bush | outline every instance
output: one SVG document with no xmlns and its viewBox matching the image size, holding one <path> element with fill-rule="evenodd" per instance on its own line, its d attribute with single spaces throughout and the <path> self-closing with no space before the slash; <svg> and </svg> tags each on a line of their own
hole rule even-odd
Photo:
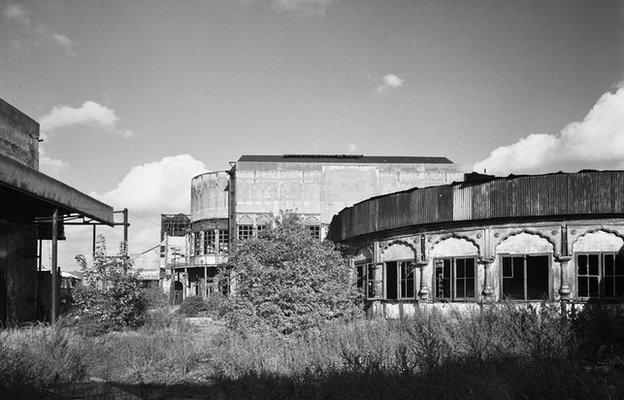
<svg viewBox="0 0 624 400">
<path fill-rule="evenodd" d="M 177 312 L 188 317 L 196 317 L 201 314 L 206 313 L 209 309 L 207 302 L 200 296 L 191 296 L 184 299 L 177 311 Z"/>
<path fill-rule="evenodd" d="M 113 330 L 120 330 L 126 328 L 137 328 L 144 322 L 147 300 L 136 273 L 131 272 L 129 262 L 122 251 L 119 256 L 110 257 L 106 255 L 106 248 L 104 238 L 99 236 L 93 263 L 88 267 L 84 256 L 76 256 L 77 262 L 81 264 L 85 279 L 85 286 L 76 288 L 73 304 L 73 312 L 65 319 L 64 324 L 74 324 L 88 334 L 99 334 Z"/>
<path fill-rule="evenodd" d="M 153 309 L 167 307 L 169 306 L 169 299 L 168 295 L 164 292 L 162 288 L 158 287 L 148 287 L 143 289 L 143 294 L 147 308 Z"/>
<path fill-rule="evenodd" d="M 313 238 L 308 228 L 301 223 L 296 215 L 286 214 L 281 221 L 277 221 L 275 228 L 265 231 L 260 237 L 247 240 L 239 244 L 229 259 L 231 277 L 235 289 L 228 305 L 229 311 L 226 315 L 234 326 L 247 323 L 246 328 L 256 327 L 258 320 L 284 334 L 320 327 L 329 321 L 337 319 L 348 320 L 361 313 L 360 295 L 350 283 L 350 267 L 347 259 L 334 244 L 328 241 L 321 242 Z"/>
</svg>

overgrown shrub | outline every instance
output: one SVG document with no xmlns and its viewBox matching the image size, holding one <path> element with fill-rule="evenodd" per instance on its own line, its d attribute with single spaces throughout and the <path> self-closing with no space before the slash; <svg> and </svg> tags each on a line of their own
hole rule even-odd
<svg viewBox="0 0 624 400">
<path fill-rule="evenodd" d="M 208 311 L 209 307 L 206 301 L 200 296 L 191 296 L 184 299 L 177 311 L 180 314 L 184 315 L 188 317 L 196 317 Z"/>
<path fill-rule="evenodd" d="M 45 388 L 60 387 L 69 383 L 79 381 L 86 377 L 87 369 L 84 360 L 84 339 L 71 330 L 55 326 L 36 325 L 10 329 L 0 332 L 0 398 L 34 398 L 38 394 L 42 394 Z"/>
<path fill-rule="evenodd" d="M 77 261 L 82 267 L 85 285 L 75 290 L 72 314 L 65 319 L 63 323 L 77 326 L 85 333 L 97 335 L 108 331 L 139 327 L 144 321 L 146 308 L 146 301 L 144 291 L 139 282 L 137 273 L 130 270 L 130 265 L 123 249 L 118 256 L 106 256 L 105 239 L 101 235 L 98 239 L 93 263 L 90 267 L 83 256 L 76 256 Z"/>
<path fill-rule="evenodd" d="M 159 308 L 168 307 L 170 302 L 169 296 L 165 293 L 161 287 L 151 287 L 151 286 L 143 289 L 143 296 L 145 300 L 146 307 L 150 309 L 155 309 Z"/>
<path fill-rule="evenodd" d="M 227 316 L 234 327 L 243 323 L 243 330 L 259 326 L 256 321 L 260 320 L 265 324 L 285 334 L 321 326 L 328 321 L 337 319 L 348 320 L 361 312 L 358 301 L 360 295 L 350 283 L 350 267 L 347 260 L 335 245 L 328 241 L 321 242 L 313 238 L 308 228 L 301 223 L 296 215 L 286 214 L 276 223 L 276 227 L 268 230 L 258 237 L 240 243 L 230 256 L 229 263 L 232 268 L 229 272 L 235 288 L 231 297 Z"/>
</svg>

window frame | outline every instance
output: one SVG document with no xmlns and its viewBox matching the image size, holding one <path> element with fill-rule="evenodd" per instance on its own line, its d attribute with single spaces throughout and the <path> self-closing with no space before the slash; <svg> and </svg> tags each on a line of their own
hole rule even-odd
<svg viewBox="0 0 624 400">
<path fill-rule="evenodd" d="M 549 252 L 550 253 L 512 253 L 498 254 L 499 258 L 499 292 L 500 300 L 505 300 L 517 302 L 534 302 L 543 301 L 543 299 L 527 299 L 527 257 L 547 257 L 548 265 L 548 296 L 546 301 L 553 301 L 553 283 L 554 275 L 552 269 L 553 253 Z M 504 257 L 517 258 L 523 257 L 523 299 L 514 299 L 504 298 L 504 292 L 503 262 Z"/>
<path fill-rule="evenodd" d="M 321 229 L 320 225 L 307 225 L 309 231 L 313 239 L 321 241 Z"/>
<path fill-rule="evenodd" d="M 368 298 L 368 290 L 367 292 L 368 284 L 368 274 L 369 266 L 372 262 L 359 262 L 354 264 L 355 269 L 356 279 L 355 284 L 357 289 L 362 291 L 364 298 Z M 358 284 L 359 276 L 360 276 L 359 271 L 360 268 L 362 268 L 362 283 L 361 288 Z"/>
<path fill-rule="evenodd" d="M 217 238 L 217 244 L 216 248 L 218 253 L 224 252 L 228 252 L 229 250 L 229 229 L 218 229 Z"/>
<path fill-rule="evenodd" d="M 605 295 L 605 286 L 604 282 L 605 276 L 605 266 L 604 259 L 606 255 L 612 255 L 614 258 L 614 273 L 617 263 L 619 252 L 617 251 L 590 251 L 588 252 L 575 252 L 574 255 L 574 284 L 575 298 L 579 300 L 586 301 L 593 299 L 604 301 L 612 301 L 624 299 L 624 295 L 607 297 Z M 599 294 L 597 297 L 589 296 L 579 296 L 579 285 L 578 281 L 579 275 L 579 263 L 578 258 L 582 255 L 587 256 L 594 255 L 598 255 L 598 290 Z M 624 273 L 620 275 L 614 274 L 609 276 L 614 278 L 619 277 L 624 277 Z M 586 277 L 595 276 L 589 274 L 589 267 L 588 270 L 588 274 L 585 274 Z M 624 258 L 624 256 L 620 256 L 620 257 Z M 622 261 L 624 264 L 624 259 Z"/>
<path fill-rule="evenodd" d="M 475 255 L 469 255 L 465 256 L 435 257 L 432 262 L 432 297 L 433 301 L 451 301 L 464 302 L 475 301 L 479 299 L 478 292 L 479 272 L 477 260 L 479 256 Z M 470 259 L 473 260 L 474 276 L 473 275 L 474 285 L 474 297 L 457 297 L 457 259 L 466 260 Z M 451 260 L 451 270 L 450 285 L 451 295 L 448 297 L 437 297 L 437 287 L 436 264 L 438 260 L 442 261 L 447 260 Z"/>
<path fill-rule="evenodd" d="M 414 259 L 406 259 L 402 260 L 396 260 L 397 264 L 397 300 L 412 300 L 416 298 L 417 289 L 416 272 L 416 267 Z M 408 296 L 406 297 L 402 296 L 402 289 L 403 281 L 407 282 L 406 283 L 406 292 L 407 290 L 407 283 L 408 279 L 403 277 L 403 264 L 411 264 L 412 271 L 411 278 L 413 291 L 412 296 Z"/>
<path fill-rule="evenodd" d="M 252 224 L 238 224 L 237 227 L 237 239 L 238 241 L 242 241 L 246 240 L 253 239 L 255 235 L 255 230 Z M 241 228 L 246 228 L 244 229 L 247 233 L 245 235 L 241 235 Z"/>
<path fill-rule="evenodd" d="M 193 243 L 194 247 L 193 252 L 194 256 L 198 256 L 202 255 L 202 248 L 201 250 L 202 238 L 201 231 L 199 231 L 193 233 Z"/>
<path fill-rule="evenodd" d="M 216 245 L 216 238 L 217 236 L 214 229 L 208 229 L 210 230 L 205 230 L 203 236 L 203 254 L 206 255 L 210 254 L 214 254 L 217 252 Z M 212 236 L 212 242 L 211 244 L 208 237 Z"/>
</svg>

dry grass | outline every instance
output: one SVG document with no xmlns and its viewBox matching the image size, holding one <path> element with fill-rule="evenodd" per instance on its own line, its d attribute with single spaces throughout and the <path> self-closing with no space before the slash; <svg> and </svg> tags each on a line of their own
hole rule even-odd
<svg viewBox="0 0 624 400">
<path fill-rule="evenodd" d="M 612 332 L 602 337 L 603 344 L 608 344 L 598 359 L 594 357 L 588 365 L 587 346 L 595 346 L 589 328 L 607 323 L 586 318 L 563 319 L 553 310 L 545 308 L 540 311 L 519 309 L 509 306 L 498 306 L 468 315 L 424 313 L 403 321 L 366 320 L 345 324 L 329 324 L 321 329 L 294 336 L 283 336 L 269 331 L 244 334 L 220 328 L 208 332 L 191 327 L 181 320 L 166 314 L 153 317 L 151 324 L 139 330 L 90 337 L 80 336 L 70 329 L 41 326 L 11 329 L 0 332 L 0 371 L 5 392 L 21 394 L 25 385 L 36 392 L 52 386 L 94 376 L 136 387 L 181 385 L 218 386 L 231 398 L 293 398 L 300 399 L 341 398 L 376 399 L 417 397 L 423 399 L 562 399 L 623 398 L 624 358 L 618 345 L 621 335 L 621 319 L 609 323 Z"/>
</svg>

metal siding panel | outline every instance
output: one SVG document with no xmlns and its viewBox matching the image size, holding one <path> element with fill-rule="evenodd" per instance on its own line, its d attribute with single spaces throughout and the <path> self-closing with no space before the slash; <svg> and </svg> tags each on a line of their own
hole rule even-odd
<svg viewBox="0 0 624 400">
<path fill-rule="evenodd" d="M 509 215 L 511 211 L 511 193 L 509 189 L 509 181 L 500 180 L 489 183 L 490 201 L 490 216 L 494 218 L 497 217 L 503 217 Z"/>
<path fill-rule="evenodd" d="M 611 173 L 612 201 L 612 212 L 617 213 L 624 213 L 624 172 L 619 171 L 615 171 Z"/>
<path fill-rule="evenodd" d="M 483 219 L 490 218 L 490 208 L 489 187 L 489 183 L 484 183 L 486 184 L 476 185 L 471 187 L 472 191 L 472 199 L 473 201 L 472 210 L 473 219 Z"/>
<path fill-rule="evenodd" d="M 472 189 L 468 187 L 469 188 L 461 188 L 458 184 L 458 186 L 453 187 L 453 200 L 452 198 L 453 206 L 453 217 L 452 215 L 453 220 L 468 220 L 472 218 Z"/>
<path fill-rule="evenodd" d="M 444 186 L 439 189 L 437 203 L 438 201 L 438 215 L 437 222 L 449 221 L 453 221 L 453 188 L 450 186 Z"/>
<path fill-rule="evenodd" d="M 399 214 L 399 226 L 408 226 L 413 224 L 413 213 L 417 210 L 414 210 L 410 205 L 411 192 L 404 192 L 403 193 L 399 193 L 397 197 Z"/>
</svg>

